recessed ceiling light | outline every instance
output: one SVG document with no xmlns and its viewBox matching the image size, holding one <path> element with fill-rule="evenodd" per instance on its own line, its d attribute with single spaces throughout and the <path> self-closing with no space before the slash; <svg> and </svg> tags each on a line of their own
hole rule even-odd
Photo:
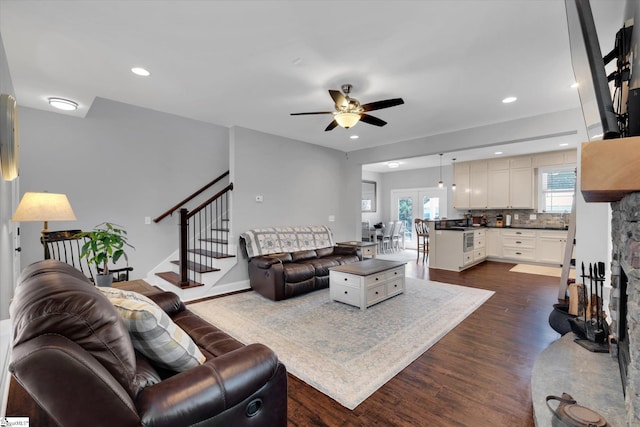
<svg viewBox="0 0 640 427">
<path fill-rule="evenodd" d="M 350 139 L 354 139 L 354 140 L 359 138 L 359 136 L 357 135 L 352 135 L 351 134 Z"/>
<path fill-rule="evenodd" d="M 568 143 L 563 143 L 559 144 L 559 146 L 567 146 L 570 144 Z"/>
<path fill-rule="evenodd" d="M 72 111 L 77 110 L 78 106 L 76 102 L 66 99 L 53 97 L 48 99 L 49 104 L 55 108 L 67 111 Z"/>
<path fill-rule="evenodd" d="M 500 155 L 504 153 L 501 151 L 497 151 L 493 153 L 496 155 Z"/>
<path fill-rule="evenodd" d="M 579 87 L 579 83 L 577 82 L 575 82 L 571 84 L 570 87 L 575 89 L 575 88 Z"/>
<path fill-rule="evenodd" d="M 135 67 L 130 70 L 136 75 L 146 77 L 150 75 L 150 72 L 144 68 L 140 67 Z"/>
<path fill-rule="evenodd" d="M 387 165 L 390 168 L 398 168 L 400 164 L 399 162 L 388 162 Z"/>
<path fill-rule="evenodd" d="M 299 57 L 297 57 L 292 60 L 292 64 L 296 66 L 301 64 L 303 61 L 303 59 Z"/>
<path fill-rule="evenodd" d="M 510 96 L 511 97 L 507 97 L 502 100 L 502 103 L 512 103 L 516 101 L 517 99 L 516 97 Z"/>
</svg>

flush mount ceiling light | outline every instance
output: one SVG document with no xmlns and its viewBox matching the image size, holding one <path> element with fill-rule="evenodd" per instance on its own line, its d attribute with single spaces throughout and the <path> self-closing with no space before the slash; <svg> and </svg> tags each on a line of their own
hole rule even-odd
<svg viewBox="0 0 640 427">
<path fill-rule="evenodd" d="M 501 151 L 497 151 L 493 153 L 496 155 L 500 155 L 504 153 Z"/>
<path fill-rule="evenodd" d="M 360 119 L 360 115 L 355 113 L 347 112 L 342 112 L 344 113 L 339 113 L 334 116 L 334 118 L 338 125 L 346 129 L 350 128 L 357 124 Z"/>
<path fill-rule="evenodd" d="M 145 77 L 150 76 L 150 72 L 144 68 L 140 67 L 135 67 L 130 70 L 135 74 L 139 76 Z"/>
<path fill-rule="evenodd" d="M 439 154 L 440 158 L 440 179 L 438 183 L 438 188 L 443 188 L 444 185 L 442 179 L 442 158 L 443 154 L 441 153 Z"/>
<path fill-rule="evenodd" d="M 358 135 L 352 135 L 351 134 L 350 139 L 354 139 L 353 140 L 360 138 L 359 137 Z"/>
<path fill-rule="evenodd" d="M 53 97 L 48 99 L 49 104 L 55 108 L 67 111 L 72 111 L 77 110 L 78 106 L 76 102 L 66 99 Z"/>
<path fill-rule="evenodd" d="M 507 104 L 508 103 L 512 103 L 516 101 L 518 99 L 515 97 L 511 96 L 503 99 L 502 102 L 503 103 Z"/>
<path fill-rule="evenodd" d="M 394 169 L 392 168 L 397 168 L 401 165 L 400 164 L 399 162 L 392 161 L 394 162 L 388 162 L 387 165 L 388 167 Z"/>
</svg>

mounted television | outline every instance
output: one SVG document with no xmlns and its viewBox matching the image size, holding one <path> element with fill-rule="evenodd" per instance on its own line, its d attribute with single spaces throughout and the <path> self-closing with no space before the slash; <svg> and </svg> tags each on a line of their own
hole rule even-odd
<svg viewBox="0 0 640 427">
<path fill-rule="evenodd" d="M 578 90 L 584 119 L 588 135 L 590 140 L 620 138 L 620 130 L 614 109 L 603 58 L 601 52 L 590 4 L 588 0 L 565 0 L 572 64 L 576 81 L 579 85 Z"/>
</svg>

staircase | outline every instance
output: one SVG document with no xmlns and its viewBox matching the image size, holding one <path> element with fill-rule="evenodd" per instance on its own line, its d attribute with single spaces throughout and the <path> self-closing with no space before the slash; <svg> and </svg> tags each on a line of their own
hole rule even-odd
<svg viewBox="0 0 640 427">
<path fill-rule="evenodd" d="M 154 271 L 156 276 L 181 289 L 190 289 L 214 284 L 236 264 L 235 256 L 236 248 L 230 241 L 230 217 L 229 201 L 230 193 L 233 189 L 233 182 L 228 185 L 191 210 L 183 207 L 188 203 L 228 175 L 228 171 L 223 174 L 182 201 L 154 220 L 158 222 L 178 210 L 180 215 L 179 249 L 166 260 L 161 266 L 169 271 Z"/>
</svg>

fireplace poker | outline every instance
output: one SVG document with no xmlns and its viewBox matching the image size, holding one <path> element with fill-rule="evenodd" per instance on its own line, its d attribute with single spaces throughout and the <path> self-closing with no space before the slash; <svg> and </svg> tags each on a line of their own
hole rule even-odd
<svg viewBox="0 0 640 427">
<path fill-rule="evenodd" d="M 589 322 L 585 325 L 585 329 L 587 337 L 589 341 L 595 342 L 595 331 L 593 315 L 593 266 L 590 262 L 589 267 L 589 278 L 590 286 L 589 303 L 590 301 L 589 308 L 589 318 L 590 316 Z"/>
<path fill-rule="evenodd" d="M 581 263 L 582 276 L 581 274 L 583 285 L 583 304 L 584 322 L 586 328 L 587 314 L 588 304 L 587 304 L 586 279 L 585 269 L 584 262 Z"/>
<path fill-rule="evenodd" d="M 604 262 L 598 262 L 598 276 L 600 284 L 600 295 L 603 300 L 603 286 L 605 279 L 605 266 Z M 602 304 L 600 306 L 600 316 L 602 323 L 601 327 L 604 329 L 604 316 Z"/>
</svg>

